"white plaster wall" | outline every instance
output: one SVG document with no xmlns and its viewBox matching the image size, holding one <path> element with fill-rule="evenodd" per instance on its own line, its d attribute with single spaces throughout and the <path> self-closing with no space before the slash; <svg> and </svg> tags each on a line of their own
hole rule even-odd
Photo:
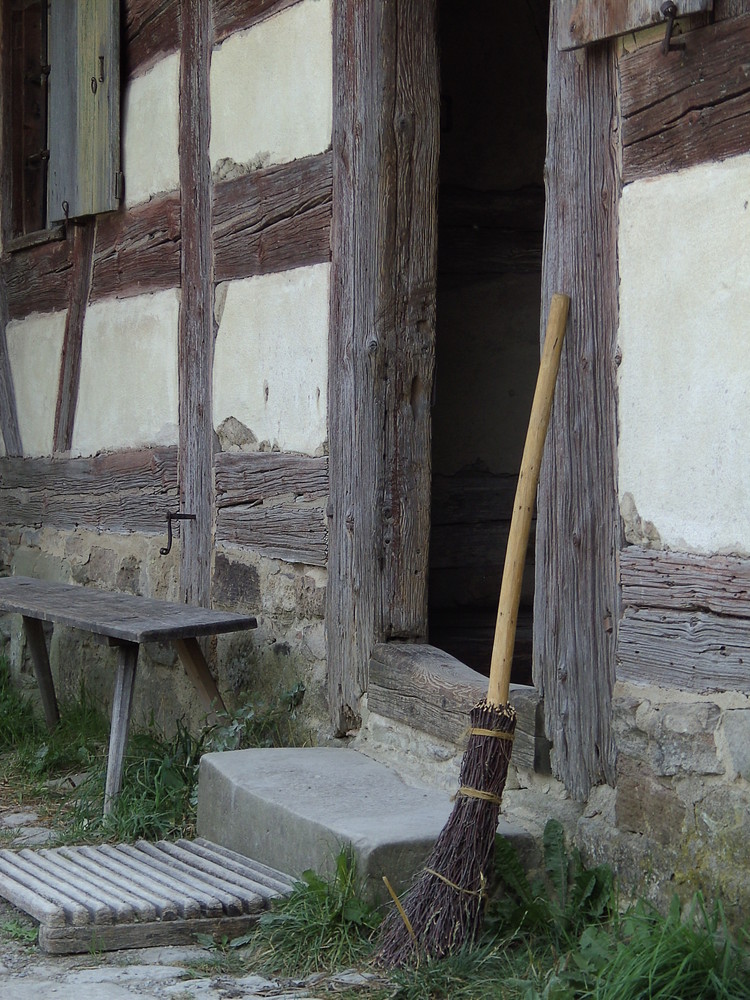
<svg viewBox="0 0 750 1000">
<path fill-rule="evenodd" d="M 332 33 L 331 0 L 303 0 L 292 7 L 244 31 L 233 34 L 213 52 L 210 79 L 212 121 L 210 147 L 211 161 L 215 170 L 222 159 L 256 167 L 285 162 L 323 151 L 330 145 L 332 122 Z"/>
<path fill-rule="evenodd" d="M 54 421 L 66 317 L 66 311 L 33 315 L 23 319 L 9 321 L 6 333 L 20 431 L 24 454 L 28 456 L 50 455 L 53 448 Z"/>
<path fill-rule="evenodd" d="M 218 328 L 213 373 L 215 427 L 231 415 L 252 430 L 259 442 L 266 442 L 282 450 L 310 454 L 322 453 L 326 438 L 328 304 L 330 264 L 321 264 L 276 274 L 265 275 L 228 283 L 218 288 Z"/>
<path fill-rule="evenodd" d="M 173 444 L 177 442 L 178 401 L 177 350 L 179 310 L 179 289 L 120 300 L 112 299 L 90 305 L 86 314 L 83 336 L 80 384 L 72 446 L 73 454 L 91 455 L 99 451 L 156 444 Z"/>
<path fill-rule="evenodd" d="M 130 80 L 125 92 L 123 114 L 122 159 L 125 182 L 125 203 L 129 206 L 146 201 L 156 193 L 172 191 L 179 187 L 178 129 L 179 125 L 179 54 L 173 54 L 162 59 L 145 73 Z"/>
<path fill-rule="evenodd" d="M 662 178 L 634 182 L 623 190 L 620 208 L 620 266 L 619 471 L 621 496 L 631 493 L 640 518 L 653 522 L 664 546 L 687 551 L 750 553 L 750 249 L 750 154 L 719 163 L 700 165 Z"/>
</svg>

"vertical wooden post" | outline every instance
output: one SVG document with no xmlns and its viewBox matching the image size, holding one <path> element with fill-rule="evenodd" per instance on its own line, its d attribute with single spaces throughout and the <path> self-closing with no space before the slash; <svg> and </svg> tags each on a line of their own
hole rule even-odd
<svg viewBox="0 0 750 1000">
<path fill-rule="evenodd" d="M 2 434 L 6 454 L 10 456 L 19 456 L 23 454 L 22 444 L 18 420 L 14 387 L 7 345 L 6 330 L 8 319 L 8 310 L 6 286 L 4 275 L 0 266 L 0 430 Z"/>
<path fill-rule="evenodd" d="M 613 42 L 596 43 L 576 52 L 560 52 L 556 46 L 558 3 L 552 1 L 550 26 L 546 184 L 547 198 L 543 271 L 543 312 L 555 290 L 572 297 L 567 343 L 558 381 L 556 402 L 541 475 L 538 505 L 534 626 L 534 681 L 544 700 L 546 729 L 554 748 L 554 769 L 573 795 L 582 799 L 597 782 L 614 780 L 615 749 L 611 728 L 611 706 L 619 600 L 616 561 L 620 545 L 616 452 L 616 342 L 618 321 L 617 212 L 620 190 L 616 60 Z"/>
<path fill-rule="evenodd" d="M 436 258 L 436 206 L 439 106 L 438 63 L 433 4 L 402 0 L 334 0 L 334 70 L 332 283 L 329 352 L 330 515 L 327 613 L 329 705 L 334 726 L 342 733 L 359 725 L 359 701 L 366 688 L 370 652 L 375 641 L 397 637 L 417 638 L 426 636 L 430 476 L 430 404 L 434 359 L 434 309 Z"/>
<path fill-rule="evenodd" d="M 212 460 L 213 272 L 211 222 L 211 177 L 209 153 L 210 117 L 209 80 L 212 43 L 211 0 L 181 0 L 180 105 L 181 269 L 181 295 L 178 358 L 179 392 L 179 474 L 183 512 L 196 514 L 196 520 L 183 522 L 181 530 L 181 591 L 185 601 L 205 606 L 210 604 L 210 588 L 213 506 Z"/>
</svg>

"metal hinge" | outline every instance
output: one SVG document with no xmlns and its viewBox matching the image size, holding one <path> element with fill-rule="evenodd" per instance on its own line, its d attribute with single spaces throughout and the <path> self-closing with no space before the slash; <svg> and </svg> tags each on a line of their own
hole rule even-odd
<svg viewBox="0 0 750 1000">
<path fill-rule="evenodd" d="M 124 173 L 121 171 L 116 171 L 115 176 L 115 198 L 121 201 L 124 196 Z"/>
</svg>

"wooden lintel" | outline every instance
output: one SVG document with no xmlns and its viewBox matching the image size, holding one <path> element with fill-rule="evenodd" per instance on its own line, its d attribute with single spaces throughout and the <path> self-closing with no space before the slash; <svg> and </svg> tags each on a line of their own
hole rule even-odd
<svg viewBox="0 0 750 1000">
<path fill-rule="evenodd" d="M 299 2 L 299 0 L 212 0 L 215 36 L 218 43 L 233 32 L 243 30 Z"/>
</svg>

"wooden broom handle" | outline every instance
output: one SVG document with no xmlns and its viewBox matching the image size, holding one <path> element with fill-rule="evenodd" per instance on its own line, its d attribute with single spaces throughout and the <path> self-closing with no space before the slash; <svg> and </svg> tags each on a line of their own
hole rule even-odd
<svg viewBox="0 0 750 1000">
<path fill-rule="evenodd" d="M 568 295 L 554 294 L 551 301 L 544 344 L 516 492 L 503 571 L 490 669 L 487 701 L 497 706 L 506 704 L 509 697 L 510 678 L 521 589 L 533 511 L 547 430 L 550 417 L 570 301 Z"/>
</svg>

